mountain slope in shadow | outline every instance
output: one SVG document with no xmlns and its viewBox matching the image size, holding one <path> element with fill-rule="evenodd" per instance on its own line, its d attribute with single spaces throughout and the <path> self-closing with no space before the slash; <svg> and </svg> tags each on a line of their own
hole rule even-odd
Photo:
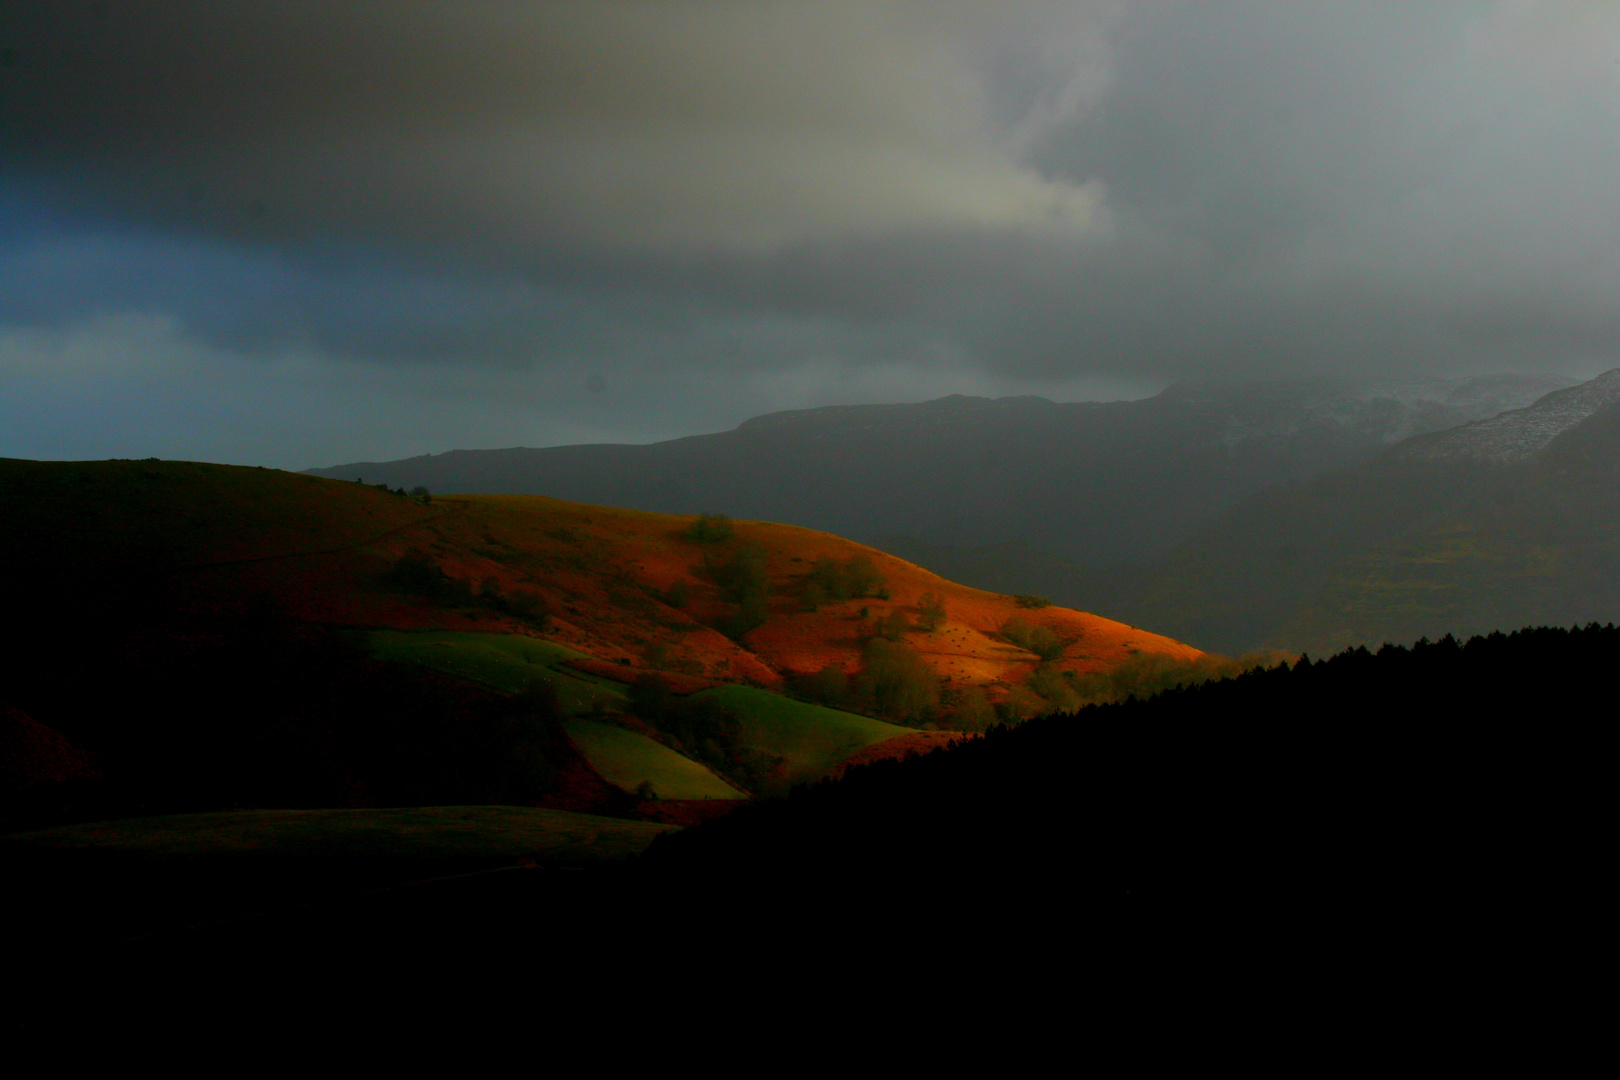
<svg viewBox="0 0 1620 1080">
<path fill-rule="evenodd" d="M 452 452 L 391 462 L 362 462 L 309 471 L 316 476 L 463 493 L 528 493 L 650 511 L 685 513 L 716 510 L 738 517 L 803 525 L 871 543 L 889 536 L 960 548 L 1019 543 L 1098 568 L 1126 564 L 1165 553 L 1246 496 L 1366 461 L 1406 434 L 1452 427 L 1530 400 L 1567 380 L 1519 377 L 1368 396 L 1337 385 L 1312 381 L 1189 384 L 1141 401 L 1061 404 L 1034 397 L 991 399 L 955 396 L 917 404 L 828 407 L 760 416 L 731 431 L 647 445 L 594 445 Z"/>
<path fill-rule="evenodd" d="M 1620 368 L 1488 419 L 1405 439 L 1363 465 L 1276 487 L 1239 503 L 1175 549 L 1134 565 L 1099 568 L 1021 543 L 962 548 L 894 536 L 878 538 L 884 549 L 957 580 L 988 588 L 1032 590 L 1069 605 L 1105 610 L 1131 623 L 1144 623 L 1203 648 L 1232 654 L 1271 649 L 1322 653 L 1345 647 L 1547 622 L 1566 625 L 1613 618 L 1617 605 L 1614 575 L 1620 561 L 1613 538 L 1620 525 L 1611 476 L 1620 450 L 1620 377 Z"/>
<path fill-rule="evenodd" d="M 1090 578 L 1090 594 L 1128 619 L 1152 619 L 1167 632 L 1208 648 L 1241 649 L 1263 646 L 1326 652 L 1351 645 L 1484 632 L 1526 624 L 1569 625 L 1614 618 L 1620 599 L 1620 369 L 1570 390 L 1548 395 L 1531 407 L 1437 435 L 1409 439 L 1368 465 L 1261 495 L 1235 508 L 1195 540 L 1165 558 L 1107 579 Z"/>
</svg>

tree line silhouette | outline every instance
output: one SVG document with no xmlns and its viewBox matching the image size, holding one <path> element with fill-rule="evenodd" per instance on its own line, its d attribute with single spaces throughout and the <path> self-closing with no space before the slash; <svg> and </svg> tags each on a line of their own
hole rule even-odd
<svg viewBox="0 0 1620 1080">
<path fill-rule="evenodd" d="M 925 756 L 874 764 L 658 841 L 639 869 L 653 879 L 724 880 L 772 895 L 902 895 L 973 912 L 977 905 L 1055 904 L 1073 914 L 1129 911 L 1249 918 L 1262 911 L 1287 921 L 1357 917 L 1359 924 L 1455 909 L 1459 919 L 1525 902 L 1537 910 L 1549 896 L 1575 908 L 1592 902 L 1607 825 L 1610 722 L 1592 703 L 1601 699 L 1620 630 L 1595 624 L 1582 629 L 1540 629 L 1353 651 L 1026 722 Z"/>
</svg>

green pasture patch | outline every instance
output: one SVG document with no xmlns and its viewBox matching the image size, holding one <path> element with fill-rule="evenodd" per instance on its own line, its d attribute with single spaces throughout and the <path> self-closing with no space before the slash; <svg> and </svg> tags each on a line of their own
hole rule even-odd
<svg viewBox="0 0 1620 1080">
<path fill-rule="evenodd" d="M 762 689 L 737 685 L 725 685 L 702 691 L 693 697 L 709 697 L 734 713 L 741 723 L 744 743 L 783 758 L 782 777 L 763 794 L 784 792 L 797 784 L 821 779 L 859 750 L 915 730 L 874 719 L 790 699 Z"/>
<path fill-rule="evenodd" d="M 576 718 L 566 721 L 566 730 L 588 762 L 605 780 L 628 792 L 635 792 L 642 783 L 650 783 L 658 797 L 668 799 L 738 799 L 746 797 L 703 766 L 643 735 L 605 723 Z"/>
<path fill-rule="evenodd" d="M 621 708 L 627 696 L 623 685 L 563 666 L 564 661 L 588 655 L 555 643 L 519 635 L 445 631 L 376 631 L 370 635 L 373 652 L 379 659 L 428 667 L 506 693 L 522 693 L 537 682 L 546 682 L 556 690 L 565 714 L 587 713 L 599 702 L 606 707 Z"/>
<path fill-rule="evenodd" d="M 657 834 L 673 827 L 558 810 L 505 806 L 456 806 L 364 809 L 255 810 L 161 816 L 66 826 L 5 837 L 5 843 L 41 851 L 94 852 L 181 859 L 212 856 L 253 856 L 356 860 L 518 859 L 528 857 L 547 865 L 576 866 L 626 859 L 643 851 Z"/>
<path fill-rule="evenodd" d="M 631 793 L 644 781 L 651 783 L 660 797 L 675 799 L 744 797 L 705 767 L 644 736 L 618 727 L 583 718 L 596 707 L 627 708 L 627 688 L 621 684 L 564 666 L 565 661 L 586 655 L 558 644 L 524 636 L 450 631 L 377 631 L 371 637 L 374 653 L 383 660 L 418 664 L 507 693 L 518 693 L 543 680 L 556 689 L 568 721 L 569 733 L 593 767 L 611 783 Z M 742 726 L 742 740 L 747 746 L 783 758 L 780 776 L 763 793 L 774 794 L 823 777 L 857 751 L 914 730 L 870 718 L 809 704 L 756 688 L 728 684 L 700 692 L 736 714 Z"/>
</svg>

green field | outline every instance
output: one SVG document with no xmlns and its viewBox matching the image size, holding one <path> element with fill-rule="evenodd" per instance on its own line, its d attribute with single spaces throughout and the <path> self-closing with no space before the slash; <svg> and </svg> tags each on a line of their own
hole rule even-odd
<svg viewBox="0 0 1620 1080">
<path fill-rule="evenodd" d="M 165 859 L 186 859 L 211 856 L 256 856 L 355 860 L 533 859 L 545 865 L 578 866 L 624 859 L 642 852 L 657 834 L 673 826 L 546 809 L 503 806 L 463 806 L 361 809 L 259 810 L 163 816 L 74 825 L 4 837 L 5 844 L 41 851 L 107 853 Z"/>
<path fill-rule="evenodd" d="M 577 718 L 566 721 L 566 730 L 592 767 L 607 781 L 628 792 L 633 792 L 644 782 L 650 783 L 658 797 L 669 799 L 737 799 L 746 797 L 703 766 L 645 736 L 613 725 Z"/>
<path fill-rule="evenodd" d="M 747 744 L 783 758 L 782 779 L 761 794 L 778 794 L 800 783 L 820 779 L 853 754 L 869 746 L 908 733 L 914 730 L 858 715 L 793 700 L 765 690 L 729 684 L 707 690 L 693 696 L 713 699 L 737 715 Z"/>
<path fill-rule="evenodd" d="M 371 634 L 371 648 L 379 659 L 428 667 L 506 693 L 521 693 L 538 681 L 548 683 L 557 691 L 564 712 L 571 715 L 588 713 L 596 706 L 622 708 L 626 697 L 624 685 L 563 666 L 564 661 L 588 655 L 548 641 L 517 635 L 437 631 L 416 632 L 376 631 Z"/>
<path fill-rule="evenodd" d="M 614 785 L 632 793 L 643 781 L 650 782 L 662 799 L 738 798 L 742 795 L 701 765 L 648 738 L 616 726 L 586 719 L 594 710 L 624 710 L 628 704 L 626 686 L 563 666 L 565 661 L 586 655 L 550 642 L 522 636 L 450 631 L 407 632 L 379 631 L 371 634 L 372 649 L 380 659 L 421 665 L 507 693 L 519 693 L 541 680 L 555 688 L 568 721 L 569 734 L 595 770 Z M 744 744 L 784 759 L 780 777 L 758 794 L 777 794 L 826 775 L 855 752 L 913 730 L 870 718 L 806 703 L 758 688 L 725 684 L 696 694 L 716 701 L 739 717 Z"/>
</svg>

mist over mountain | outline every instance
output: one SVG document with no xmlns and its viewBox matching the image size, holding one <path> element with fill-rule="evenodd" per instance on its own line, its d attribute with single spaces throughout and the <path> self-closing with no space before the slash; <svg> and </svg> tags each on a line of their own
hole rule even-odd
<svg viewBox="0 0 1620 1080">
<path fill-rule="evenodd" d="M 1177 549 L 1137 563 L 1102 569 L 1019 543 L 961 549 L 892 537 L 885 548 L 952 578 L 1003 591 L 1033 589 L 1224 653 L 1274 649 L 1326 653 L 1342 648 L 1547 623 L 1569 625 L 1612 619 L 1620 576 L 1620 511 L 1613 485 L 1620 454 L 1620 374 L 1620 368 L 1493 417 L 1401 440 L 1365 464 L 1274 488 L 1242 501 Z"/>
<path fill-rule="evenodd" d="M 1395 459 L 1414 461 L 1476 461 L 1513 462 L 1529 460 L 1569 430 L 1620 399 L 1620 369 L 1612 370 L 1584 383 L 1547 394 L 1528 407 L 1506 410 L 1495 416 L 1424 437 L 1405 440 L 1391 453 Z"/>
<path fill-rule="evenodd" d="M 735 517 L 801 524 L 870 542 L 969 549 L 1007 544 L 1022 545 L 1092 567 L 1113 567 L 1167 552 L 1241 499 L 1273 487 L 1364 462 L 1410 433 L 1442 430 L 1528 402 L 1570 380 L 1546 376 L 1500 376 L 1361 389 L 1324 381 L 1210 382 L 1183 384 L 1140 401 L 1057 403 L 1036 397 L 989 399 L 957 395 L 917 404 L 838 406 L 758 416 L 731 431 L 644 445 L 594 445 L 453 452 L 388 462 L 361 462 L 308 471 L 315 475 L 463 493 L 531 493 L 636 509 L 670 512 L 722 511 Z"/>
<path fill-rule="evenodd" d="M 1584 385 L 1548 395 L 1533 406 L 1437 435 L 1414 437 L 1366 465 L 1278 489 L 1239 504 L 1208 530 L 1170 555 L 1109 578 L 1093 577 L 1088 592 L 1118 617 L 1141 620 L 1207 648 L 1237 650 L 1270 645 L 1323 653 L 1347 645 L 1480 632 L 1531 624 L 1571 625 L 1611 619 L 1620 597 L 1620 371 L 1612 371 Z"/>
<path fill-rule="evenodd" d="M 528 490 L 654 509 L 723 508 L 737 516 L 800 522 L 869 541 L 952 579 L 1007 593 L 1036 593 L 1228 654 L 1275 648 L 1323 653 L 1344 647 L 1544 623 L 1567 625 L 1610 617 L 1619 600 L 1620 510 L 1611 479 L 1620 451 L 1619 369 L 1585 381 L 1505 377 L 1352 389 L 1320 383 L 1191 383 L 1136 402 L 1059 404 L 1039 399 L 948 398 L 922 404 L 819 409 L 762 416 L 730 432 L 641 447 L 606 446 L 454 453 L 393 463 L 344 466 L 322 474 L 449 490 Z"/>
</svg>

